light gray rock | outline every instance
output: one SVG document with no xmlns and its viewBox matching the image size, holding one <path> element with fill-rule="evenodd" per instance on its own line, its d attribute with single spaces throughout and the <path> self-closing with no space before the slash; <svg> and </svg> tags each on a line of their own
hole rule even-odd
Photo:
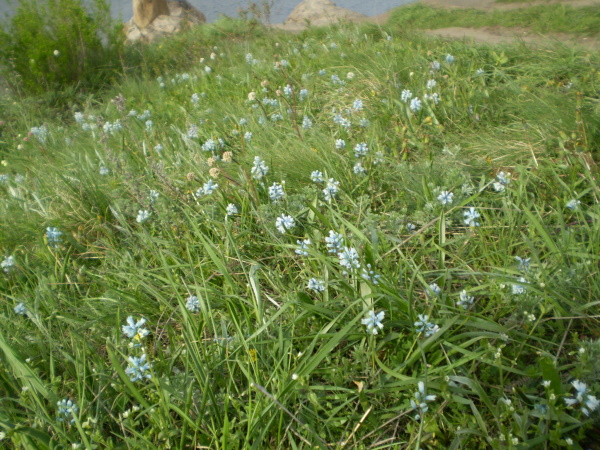
<svg viewBox="0 0 600 450">
<path fill-rule="evenodd" d="M 126 42 L 128 43 L 143 42 L 148 43 L 153 42 L 160 38 L 176 33 L 188 27 L 194 26 L 206 22 L 205 15 L 184 1 L 170 1 L 166 2 L 168 9 L 167 14 L 162 14 L 155 16 L 146 26 L 141 26 L 137 23 L 146 23 L 140 16 L 136 18 L 135 11 L 135 6 L 136 0 L 134 0 L 134 16 L 130 21 L 125 24 Z M 144 18 L 152 16 L 150 14 Z M 145 0 L 138 0 L 142 2 Z"/>
<path fill-rule="evenodd" d="M 324 26 L 344 20 L 352 22 L 367 20 L 367 16 L 345 8 L 340 7 L 330 0 L 304 0 L 295 7 L 284 23 L 277 27 L 289 30 L 298 30 L 306 28 L 307 25 L 318 26 Z"/>
</svg>

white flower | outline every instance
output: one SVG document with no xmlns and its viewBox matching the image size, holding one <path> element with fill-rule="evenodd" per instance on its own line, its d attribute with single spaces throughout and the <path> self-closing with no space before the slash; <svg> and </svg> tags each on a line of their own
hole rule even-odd
<svg viewBox="0 0 600 450">
<path fill-rule="evenodd" d="M 231 203 L 226 207 L 226 213 L 228 216 L 232 216 L 233 215 L 238 214 L 238 209 L 235 204 Z"/>
<path fill-rule="evenodd" d="M 443 205 L 451 204 L 453 201 L 453 195 L 455 195 L 451 192 L 445 191 L 443 191 L 438 195 L 437 200 Z"/>
<path fill-rule="evenodd" d="M 280 233 L 284 234 L 289 230 L 293 229 L 295 225 L 295 221 L 294 220 L 291 216 L 283 214 L 283 215 L 277 218 L 276 221 L 276 227 Z"/>
<path fill-rule="evenodd" d="M 385 313 L 386 312 L 382 311 L 377 314 L 375 314 L 374 310 L 370 310 L 365 318 L 361 320 L 361 323 L 367 327 L 367 333 L 374 335 L 378 335 L 378 328 L 383 329 L 382 321 L 385 317 Z"/>
<path fill-rule="evenodd" d="M 151 215 L 151 213 L 147 210 L 139 210 L 137 215 L 136 220 L 138 223 L 142 223 L 146 221 Z"/>
</svg>

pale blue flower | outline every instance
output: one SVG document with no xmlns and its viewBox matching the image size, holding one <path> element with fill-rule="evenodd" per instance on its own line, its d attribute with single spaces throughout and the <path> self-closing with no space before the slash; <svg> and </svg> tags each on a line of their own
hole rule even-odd
<svg viewBox="0 0 600 450">
<path fill-rule="evenodd" d="M 316 183 L 319 183 L 324 182 L 323 175 L 319 170 L 316 170 L 311 173 L 311 180 Z"/>
<path fill-rule="evenodd" d="M 30 133 L 36 137 L 38 141 L 42 144 L 45 144 L 47 139 L 48 131 L 46 125 L 43 125 L 39 127 L 33 127 L 30 129 Z"/>
<path fill-rule="evenodd" d="M 346 147 L 346 144 L 344 140 L 342 139 L 337 139 L 335 143 L 336 150 L 337 149 L 342 149 Z"/>
<path fill-rule="evenodd" d="M 309 255 L 308 251 L 311 244 L 311 243 L 310 239 L 307 239 L 303 240 L 297 240 L 298 247 L 294 250 L 297 255 L 303 256 L 307 256 Z"/>
<path fill-rule="evenodd" d="M 363 143 L 365 142 L 357 144 L 354 148 L 354 154 L 356 158 L 359 158 L 367 155 L 369 149 L 366 143 Z"/>
<path fill-rule="evenodd" d="M 139 380 L 148 379 L 152 378 L 152 376 L 149 372 L 151 368 L 150 364 L 146 362 L 147 357 L 145 353 L 140 357 L 132 356 L 128 357 L 129 365 L 125 371 L 125 372 L 129 377 L 131 382 L 135 382 Z"/>
<path fill-rule="evenodd" d="M 417 333 L 424 332 L 425 336 L 429 337 L 439 331 L 439 326 L 430 322 L 429 321 L 429 315 L 418 315 L 418 321 L 414 323 Z"/>
<path fill-rule="evenodd" d="M 280 233 L 284 234 L 288 231 L 293 229 L 295 226 L 295 222 L 293 218 L 291 216 L 283 214 L 283 215 L 277 218 L 276 221 L 276 227 Z"/>
<path fill-rule="evenodd" d="M 429 101 L 431 100 L 436 105 L 438 105 L 440 101 L 440 98 L 438 93 L 434 93 L 430 94 L 425 93 L 423 97 L 425 101 Z"/>
<path fill-rule="evenodd" d="M 353 168 L 353 172 L 358 175 L 362 175 L 366 173 L 366 169 L 362 166 L 362 164 L 360 161 L 356 163 Z"/>
<path fill-rule="evenodd" d="M 217 149 L 217 145 L 215 141 L 211 138 L 210 138 L 202 144 L 201 148 L 205 151 L 214 151 Z"/>
<path fill-rule="evenodd" d="M 283 89 L 283 91 L 284 95 L 289 96 L 293 93 L 291 86 L 288 83 Z"/>
<path fill-rule="evenodd" d="M 195 195 L 196 197 L 200 197 L 206 195 L 210 195 L 217 189 L 219 185 L 211 179 L 209 179 L 203 186 L 196 191 Z"/>
<path fill-rule="evenodd" d="M 457 305 L 462 307 L 463 309 L 467 309 L 472 305 L 474 301 L 474 297 L 473 296 L 469 296 L 466 290 L 462 290 L 459 295 L 459 300 L 457 303 Z"/>
<path fill-rule="evenodd" d="M 14 313 L 16 314 L 25 316 L 27 313 L 27 309 L 24 303 L 23 302 L 19 302 L 14 308 Z"/>
<path fill-rule="evenodd" d="M 441 204 L 442 205 L 447 205 L 452 203 L 453 201 L 453 195 L 455 195 L 451 192 L 446 191 L 442 191 L 438 196 L 437 199 Z"/>
<path fill-rule="evenodd" d="M 305 115 L 303 118 L 302 126 L 304 129 L 308 129 L 312 128 L 313 124 L 313 123 L 309 117 Z"/>
<path fill-rule="evenodd" d="M 374 310 L 372 310 L 367 313 L 366 317 L 361 320 L 361 323 L 367 327 L 367 333 L 374 335 L 377 335 L 379 330 L 383 329 L 383 325 L 382 321 L 385 316 L 385 311 L 380 311 L 379 313 L 375 314 Z"/>
<path fill-rule="evenodd" d="M 451 64 L 455 61 L 455 57 L 450 54 L 447 54 L 445 58 L 446 63 Z"/>
<path fill-rule="evenodd" d="M 330 201 L 335 197 L 339 190 L 339 182 L 332 178 L 330 178 L 327 182 L 326 186 L 322 191 L 324 195 L 326 201 Z"/>
<path fill-rule="evenodd" d="M 319 293 L 324 291 L 326 287 L 324 281 L 313 278 L 311 278 L 308 282 L 307 288 L 315 292 Z"/>
<path fill-rule="evenodd" d="M 437 81 L 433 79 L 429 79 L 426 84 L 426 87 L 429 91 L 430 90 L 434 89 L 437 85 Z"/>
<path fill-rule="evenodd" d="M 422 103 L 421 101 L 417 96 L 410 101 L 410 108 L 413 112 L 417 112 L 421 110 L 422 108 Z"/>
<path fill-rule="evenodd" d="M 586 384 L 578 380 L 575 380 L 571 383 L 576 390 L 576 394 L 574 398 L 565 398 L 565 403 L 569 406 L 573 406 L 579 403 L 582 411 L 587 417 L 595 410 L 600 406 L 600 401 L 594 396 L 589 394 L 589 390 Z"/>
<path fill-rule="evenodd" d="M 286 59 L 282 59 L 280 62 L 280 66 L 283 67 L 289 67 L 289 63 Z"/>
<path fill-rule="evenodd" d="M 157 144 L 154 148 L 154 150 L 158 153 L 160 153 L 163 149 L 163 145 L 159 143 L 160 144 Z"/>
<path fill-rule="evenodd" d="M 109 169 L 102 165 L 101 167 L 100 165 L 99 173 L 101 176 L 105 176 L 105 175 L 109 174 Z"/>
<path fill-rule="evenodd" d="M 463 216 L 464 214 L 464 224 L 471 227 L 480 226 L 480 223 L 476 221 L 480 216 L 480 215 L 476 210 L 474 207 L 470 207 L 468 210 L 464 211 Z"/>
<path fill-rule="evenodd" d="M 160 197 L 160 193 L 156 190 L 152 189 L 149 192 L 148 197 L 151 203 L 153 203 Z"/>
<path fill-rule="evenodd" d="M 283 118 L 282 114 L 278 113 L 273 113 L 270 118 L 272 122 L 282 121 L 283 119 Z"/>
<path fill-rule="evenodd" d="M 194 313 L 198 312 L 200 309 L 200 302 L 197 296 L 193 295 L 191 295 L 186 299 L 186 303 L 185 306 L 187 310 Z"/>
<path fill-rule="evenodd" d="M 140 120 L 146 120 L 150 118 L 151 116 L 151 112 L 148 110 L 146 110 L 141 114 L 136 117 Z"/>
<path fill-rule="evenodd" d="M 366 280 L 371 282 L 376 285 L 379 284 L 380 275 L 375 273 L 375 271 L 371 269 L 373 268 L 372 267 L 370 263 L 363 267 L 361 277 Z"/>
<path fill-rule="evenodd" d="M 515 258 L 518 262 L 518 267 L 520 271 L 526 272 L 529 270 L 530 264 L 530 258 L 522 258 L 518 256 L 515 256 Z"/>
<path fill-rule="evenodd" d="M 344 243 L 344 239 L 342 233 L 337 233 L 332 230 L 329 231 L 329 236 L 325 238 L 326 246 L 328 250 L 328 253 L 334 254 L 338 254 L 343 249 Z"/>
<path fill-rule="evenodd" d="M 58 228 L 54 227 L 47 227 L 46 230 L 46 234 L 47 240 L 49 245 L 53 246 L 54 248 L 58 248 L 60 243 L 62 240 L 61 235 L 62 237 L 62 233 Z"/>
<path fill-rule="evenodd" d="M 526 283 L 526 279 L 523 277 L 518 278 L 519 283 L 512 283 L 511 288 L 512 294 L 516 295 L 520 295 L 525 293 L 526 291 L 525 285 L 520 283 Z"/>
<path fill-rule="evenodd" d="M 503 192 L 508 185 L 509 185 L 511 180 L 510 179 L 511 174 L 502 171 L 497 174 L 496 179 L 497 177 L 497 181 L 493 183 L 493 187 L 496 192 Z"/>
<path fill-rule="evenodd" d="M 136 222 L 138 223 L 142 223 L 146 221 L 151 215 L 151 213 L 147 210 L 139 210 L 136 218 Z"/>
<path fill-rule="evenodd" d="M 5 273 L 9 273 L 15 266 L 14 256 L 7 256 L 0 264 L 0 268 L 2 268 Z"/>
<path fill-rule="evenodd" d="M 411 233 L 415 231 L 416 229 L 416 225 L 410 222 L 406 224 L 407 231 Z"/>
<path fill-rule="evenodd" d="M 122 328 L 123 333 L 129 338 L 133 339 L 140 340 L 148 335 L 150 331 L 144 328 L 142 328 L 146 322 L 146 318 L 141 318 L 136 323 L 133 316 L 129 316 L 126 320 L 128 325 L 123 325 Z"/>
<path fill-rule="evenodd" d="M 346 269 L 351 270 L 360 268 L 359 256 L 357 251 L 355 248 L 345 247 L 338 255 L 340 265 Z"/>
<path fill-rule="evenodd" d="M 440 70 L 441 66 L 442 65 L 438 62 L 440 61 L 433 61 L 430 66 L 431 70 L 432 71 L 434 72 Z"/>
<path fill-rule="evenodd" d="M 252 138 L 252 133 L 248 131 L 244 135 L 244 139 L 245 141 L 250 142 Z"/>
<path fill-rule="evenodd" d="M 200 99 L 199 95 L 197 93 L 193 93 L 191 97 L 191 102 L 195 105 L 197 105 Z"/>
<path fill-rule="evenodd" d="M 227 216 L 231 216 L 237 214 L 238 214 L 238 209 L 236 205 L 230 202 L 226 208 L 226 212 Z"/>
<path fill-rule="evenodd" d="M 401 94 L 401 98 L 402 102 L 406 103 L 411 99 L 413 95 L 411 91 L 406 89 L 404 90 L 403 90 Z"/>
<path fill-rule="evenodd" d="M 364 105 L 361 99 L 355 99 L 353 103 L 352 108 L 355 111 L 360 111 L 363 109 Z"/>
<path fill-rule="evenodd" d="M 440 295 L 442 291 L 438 284 L 436 283 L 432 283 L 428 286 L 430 291 L 436 296 L 440 296 Z"/>
<path fill-rule="evenodd" d="M 476 70 L 475 74 L 478 76 L 480 76 L 484 74 L 485 72 L 483 68 L 480 68 Z"/>
<path fill-rule="evenodd" d="M 199 137 L 198 129 L 197 125 L 193 124 L 192 123 L 188 129 L 187 136 L 191 139 L 195 139 Z"/>
<path fill-rule="evenodd" d="M 83 113 L 79 112 L 75 112 L 74 115 L 74 119 L 79 125 L 83 124 L 85 120 L 84 115 Z"/>
<path fill-rule="evenodd" d="M 299 100 L 303 100 L 307 97 L 309 92 L 308 91 L 307 89 L 301 89 L 299 93 Z"/>
<path fill-rule="evenodd" d="M 577 199 L 571 199 L 573 200 L 569 200 L 565 205 L 565 207 L 573 211 L 575 211 L 579 209 L 579 205 L 581 204 L 581 201 Z"/>
<path fill-rule="evenodd" d="M 420 420 L 423 414 L 428 411 L 428 407 L 427 403 L 435 401 L 436 397 L 435 395 L 426 395 L 424 383 L 420 380 L 418 383 L 418 390 L 414 394 L 410 401 L 411 406 L 417 413 L 415 417 L 416 420 Z"/>
<path fill-rule="evenodd" d="M 282 185 L 278 183 L 274 182 L 272 186 L 269 187 L 268 192 L 270 198 L 272 202 L 273 203 L 277 203 L 284 198 L 285 194 Z"/>
<path fill-rule="evenodd" d="M 319 76 L 324 76 L 326 74 L 326 70 L 324 69 L 320 69 L 318 73 Z"/>
<path fill-rule="evenodd" d="M 58 410 L 58 415 L 57 420 L 60 422 L 68 421 L 71 424 L 75 422 L 74 416 L 78 414 L 78 407 L 76 403 L 69 399 L 64 399 L 57 402 Z"/>
</svg>

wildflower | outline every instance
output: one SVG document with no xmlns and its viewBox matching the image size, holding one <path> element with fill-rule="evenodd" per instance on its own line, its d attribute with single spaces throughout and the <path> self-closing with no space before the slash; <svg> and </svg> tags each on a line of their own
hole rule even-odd
<svg viewBox="0 0 600 450">
<path fill-rule="evenodd" d="M 25 305 L 23 302 L 19 302 L 14 308 L 14 313 L 16 314 L 25 316 L 27 312 L 27 310 Z"/>
<path fill-rule="evenodd" d="M 427 81 L 426 86 L 427 89 L 430 90 L 434 89 L 437 85 L 437 81 L 433 79 L 431 79 Z"/>
<path fill-rule="evenodd" d="M 355 248 L 344 247 L 344 248 L 338 255 L 340 265 L 344 267 L 349 270 L 356 269 L 360 268 L 359 255 Z"/>
<path fill-rule="evenodd" d="M 421 100 L 417 97 L 416 97 L 411 100 L 410 104 L 409 108 L 410 106 L 411 111 L 416 112 L 420 111 L 422 108 L 422 104 Z"/>
<path fill-rule="evenodd" d="M 281 67 L 289 67 L 289 63 L 286 59 L 282 59 L 279 64 L 280 64 Z"/>
<path fill-rule="evenodd" d="M 271 115 L 271 120 L 272 122 L 281 121 L 283 120 L 283 116 L 279 113 L 275 113 Z"/>
<path fill-rule="evenodd" d="M 529 270 L 530 264 L 530 258 L 522 258 L 518 256 L 515 256 L 515 258 L 518 262 L 518 267 L 520 271 L 526 272 Z"/>
<path fill-rule="evenodd" d="M 438 62 L 440 61 L 433 61 L 430 66 L 431 70 L 432 71 L 434 72 L 440 70 L 441 66 L 442 65 Z"/>
<path fill-rule="evenodd" d="M 41 144 L 45 144 L 47 139 L 48 131 L 46 125 L 43 125 L 39 127 L 32 127 L 30 130 L 30 134 L 34 135 Z"/>
<path fill-rule="evenodd" d="M 203 151 L 215 151 L 217 147 L 217 146 L 216 142 L 212 139 L 209 139 L 203 143 L 201 147 Z"/>
<path fill-rule="evenodd" d="M 244 135 L 244 139 L 245 141 L 250 142 L 252 138 L 252 133 L 248 131 Z"/>
<path fill-rule="evenodd" d="M 365 142 L 357 144 L 354 148 L 354 154 L 356 158 L 360 158 L 361 157 L 366 156 L 369 150 L 366 143 L 363 143 Z"/>
<path fill-rule="evenodd" d="M 216 183 L 211 179 L 210 179 L 205 183 L 204 183 L 203 187 L 199 188 L 195 193 L 196 197 L 200 197 L 204 195 L 209 195 L 213 193 L 218 187 L 219 185 Z"/>
<path fill-rule="evenodd" d="M 468 210 L 464 211 L 463 216 L 464 214 L 464 224 L 467 225 L 471 227 L 480 226 L 480 223 L 476 221 L 480 216 L 480 215 L 476 210 L 474 207 L 470 207 Z"/>
<path fill-rule="evenodd" d="M 375 273 L 375 272 L 372 268 L 371 264 L 367 264 L 366 267 L 363 267 L 362 272 L 362 278 L 366 280 L 371 282 L 376 285 L 380 283 L 379 282 L 380 275 Z"/>
<path fill-rule="evenodd" d="M 58 248 L 59 244 L 60 243 L 62 239 L 61 238 L 62 233 L 58 228 L 54 227 L 47 227 L 46 230 L 46 234 L 47 240 L 49 245 L 53 246 L 54 248 Z"/>
<path fill-rule="evenodd" d="M 324 281 L 315 279 L 316 278 L 311 278 L 308 282 L 307 288 L 317 293 L 322 292 L 325 290 L 325 285 Z"/>
<path fill-rule="evenodd" d="M 0 264 L 0 268 L 2 268 L 5 273 L 8 273 L 14 268 L 15 264 L 14 257 L 12 256 L 7 256 Z"/>
<path fill-rule="evenodd" d="M 153 203 L 158 199 L 160 195 L 158 191 L 152 189 L 151 191 L 150 189 L 148 196 L 151 203 Z"/>
<path fill-rule="evenodd" d="M 277 203 L 283 198 L 285 194 L 282 185 L 275 182 L 270 188 L 269 186 L 268 193 L 270 198 L 273 203 Z"/>
<path fill-rule="evenodd" d="M 198 312 L 200 309 L 200 303 L 198 297 L 194 295 L 190 295 L 186 300 L 186 302 L 185 306 L 187 310 L 194 313 Z"/>
<path fill-rule="evenodd" d="M 478 76 L 480 76 L 484 74 L 485 72 L 483 68 L 480 68 L 476 70 L 475 74 Z"/>
<path fill-rule="evenodd" d="M 526 283 L 526 279 L 524 277 L 520 277 L 518 280 L 520 283 L 517 283 L 513 283 L 511 288 L 512 292 L 512 294 L 516 295 L 520 295 L 526 293 L 526 289 L 524 285 L 520 284 L 521 283 Z"/>
<path fill-rule="evenodd" d="M 367 333 L 374 335 L 378 335 L 378 328 L 383 329 L 382 321 L 385 317 L 385 313 L 386 312 L 382 311 L 376 314 L 375 315 L 374 310 L 370 310 L 365 318 L 361 320 L 361 323 L 367 327 Z"/>
<path fill-rule="evenodd" d="M 452 64 L 455 60 L 454 56 L 450 55 L 452 54 L 447 54 L 445 58 L 445 60 L 448 64 Z"/>
<path fill-rule="evenodd" d="M 373 160 L 373 164 L 376 165 L 384 162 L 384 157 L 383 152 L 379 151 L 375 153 L 375 159 Z"/>
<path fill-rule="evenodd" d="M 430 402 L 435 401 L 436 397 L 435 395 L 425 395 L 425 387 L 423 382 L 419 380 L 418 385 L 418 390 L 414 394 L 414 398 L 411 398 L 410 402 L 411 406 L 417 413 L 415 417 L 416 420 L 420 420 L 421 416 L 428 411 L 428 407 L 427 403 Z"/>
<path fill-rule="evenodd" d="M 235 204 L 231 203 L 230 202 L 226 208 L 226 212 L 227 216 L 231 216 L 237 214 L 238 214 L 238 209 Z"/>
<path fill-rule="evenodd" d="M 407 223 L 406 225 L 407 231 L 411 233 L 415 231 L 417 226 L 412 223 Z"/>
<path fill-rule="evenodd" d="M 210 74 L 212 72 L 212 68 L 209 66 L 205 66 L 205 68 L 204 69 L 207 74 Z"/>
<path fill-rule="evenodd" d="M 138 340 L 138 341 L 147 336 L 151 332 L 143 327 L 146 322 L 146 319 L 142 317 L 136 323 L 133 316 L 129 316 L 126 320 L 128 325 L 122 325 L 122 331 L 128 338 Z"/>
<path fill-rule="evenodd" d="M 335 143 L 336 150 L 337 149 L 344 149 L 346 146 L 346 144 L 344 140 L 342 139 L 337 139 Z"/>
<path fill-rule="evenodd" d="M 581 408 L 583 413 L 588 416 L 600 405 L 600 401 L 594 396 L 589 394 L 589 391 L 586 384 L 578 380 L 575 380 L 571 383 L 577 392 L 574 398 L 565 398 L 565 403 L 569 406 L 573 406 L 577 404 L 577 403 L 581 404 Z"/>
<path fill-rule="evenodd" d="M 301 89 L 299 93 L 299 100 L 301 101 L 305 99 L 308 95 L 308 93 L 309 93 L 307 89 Z"/>
<path fill-rule="evenodd" d="M 551 383 L 551 381 L 549 380 L 543 380 L 542 385 L 542 386 L 546 388 L 550 387 Z"/>
<path fill-rule="evenodd" d="M 102 176 L 109 174 L 109 169 L 104 166 L 100 166 L 99 170 L 99 174 Z"/>
<path fill-rule="evenodd" d="M 305 115 L 303 118 L 302 126 L 304 129 L 308 129 L 312 128 L 313 124 L 313 123 L 309 117 Z"/>
<path fill-rule="evenodd" d="M 147 210 L 139 210 L 136 218 L 136 222 L 141 223 L 145 222 L 151 215 L 151 213 Z"/>
<path fill-rule="evenodd" d="M 429 315 L 418 315 L 418 321 L 414 323 L 417 333 L 424 332 L 425 336 L 429 337 L 439 331 L 439 326 L 430 322 L 429 321 Z"/>
<path fill-rule="evenodd" d="M 282 214 L 282 216 L 278 217 L 276 220 L 276 227 L 280 233 L 284 234 L 289 230 L 293 229 L 295 225 L 295 221 L 292 217 L 288 215 Z"/>
<path fill-rule="evenodd" d="M 343 236 L 341 233 L 337 233 L 332 230 L 329 231 L 329 236 L 324 239 L 326 243 L 328 249 L 328 253 L 337 254 L 342 250 L 343 246 Z"/>
<path fill-rule="evenodd" d="M 160 153 L 163 149 L 162 143 L 161 145 L 160 143 L 158 144 L 154 147 L 154 150 L 158 153 Z"/>
<path fill-rule="evenodd" d="M 78 413 L 78 407 L 76 403 L 69 399 L 64 399 L 58 402 L 57 401 L 58 411 L 58 416 L 57 420 L 60 422 L 65 422 L 63 421 L 68 420 L 71 424 L 75 422 L 74 416 Z"/>
<path fill-rule="evenodd" d="M 496 192 L 503 192 L 505 189 L 510 183 L 510 178 L 511 174 L 500 171 L 496 176 L 497 180 L 498 181 L 494 182 L 493 187 Z"/>
<path fill-rule="evenodd" d="M 74 115 L 74 119 L 76 122 L 76 123 L 80 124 L 80 125 L 84 123 L 85 118 L 83 113 L 79 112 L 75 112 Z"/>
<path fill-rule="evenodd" d="M 362 166 L 362 164 L 360 161 L 356 163 L 353 168 L 353 172 L 358 175 L 362 175 L 366 173 L 366 169 Z"/>
<path fill-rule="evenodd" d="M 284 95 L 289 96 L 293 93 L 291 86 L 288 83 L 283 89 Z"/>
<path fill-rule="evenodd" d="M 132 356 L 128 357 L 129 365 L 125 371 L 125 372 L 129 377 L 131 382 L 145 379 L 149 379 L 153 376 L 149 373 L 151 366 L 150 364 L 146 362 L 147 357 L 145 353 L 140 357 Z"/>
<path fill-rule="evenodd" d="M 453 200 L 453 195 L 455 195 L 451 192 L 445 191 L 443 191 L 438 195 L 437 200 L 443 205 L 451 204 Z"/>
<path fill-rule="evenodd" d="M 316 170 L 311 173 L 311 180 L 314 182 L 324 182 L 323 175 L 319 170 Z"/>
<path fill-rule="evenodd" d="M 565 205 L 565 207 L 573 211 L 574 211 L 578 210 L 579 206 L 581 203 L 581 201 L 576 199 L 571 199 L 573 200 L 569 200 Z"/>
<path fill-rule="evenodd" d="M 361 111 L 363 108 L 363 103 L 361 99 L 355 99 L 353 103 L 352 109 L 355 111 Z"/>
<path fill-rule="evenodd" d="M 324 76 L 326 74 L 326 70 L 324 69 L 320 69 L 318 73 L 319 76 Z"/>
<path fill-rule="evenodd" d="M 472 305 L 474 301 L 474 297 L 473 296 L 469 296 L 466 290 L 462 290 L 460 293 L 459 297 L 460 299 L 457 303 L 457 305 L 462 307 L 463 309 L 467 309 Z"/>
<path fill-rule="evenodd" d="M 197 93 L 193 93 L 191 97 L 191 102 L 195 105 L 197 105 L 200 99 L 199 95 Z"/>
<path fill-rule="evenodd" d="M 441 289 L 437 283 L 431 283 L 428 287 L 431 292 L 436 296 L 439 296 L 441 293 Z"/>
<path fill-rule="evenodd" d="M 324 195 L 326 201 L 330 201 L 335 197 L 339 190 L 339 181 L 337 181 L 332 178 L 330 178 L 327 182 L 326 186 L 322 191 Z"/>
<path fill-rule="evenodd" d="M 295 249 L 295 253 L 298 255 L 303 256 L 307 256 L 309 255 L 308 250 L 311 243 L 310 239 L 307 239 L 303 240 L 297 240 L 298 248 Z"/>
<path fill-rule="evenodd" d="M 403 90 L 401 94 L 401 98 L 402 102 L 406 103 L 411 99 L 413 94 L 412 93 L 410 90 L 405 90 L 407 89 Z"/>
<path fill-rule="evenodd" d="M 187 136 L 191 139 L 195 139 L 199 137 L 198 131 L 198 127 L 196 125 L 192 124 L 189 128 L 187 134 Z"/>
</svg>

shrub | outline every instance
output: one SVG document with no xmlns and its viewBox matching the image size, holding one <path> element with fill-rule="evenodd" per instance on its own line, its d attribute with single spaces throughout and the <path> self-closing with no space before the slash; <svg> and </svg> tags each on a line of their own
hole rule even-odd
<svg viewBox="0 0 600 450">
<path fill-rule="evenodd" d="M 39 2 L 23 0 L 9 23 L 0 25 L 0 69 L 13 89 L 22 89 L 28 93 L 39 93 L 45 90 L 59 89 L 69 85 L 77 85 L 81 87 L 100 87 L 118 66 L 120 50 L 122 46 L 121 25 L 116 23 L 110 16 L 109 6 L 106 0 L 93 0 L 86 8 L 81 0 L 50 0 Z"/>
</svg>

